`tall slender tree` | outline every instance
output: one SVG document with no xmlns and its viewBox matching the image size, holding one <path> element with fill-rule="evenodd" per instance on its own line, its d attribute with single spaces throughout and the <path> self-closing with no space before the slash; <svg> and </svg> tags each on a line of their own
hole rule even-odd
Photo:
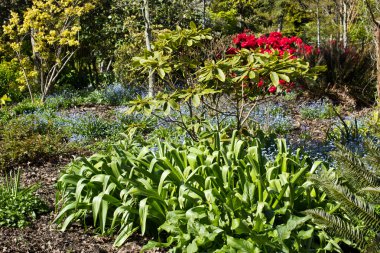
<svg viewBox="0 0 380 253">
<path fill-rule="evenodd" d="M 152 50 L 151 43 L 152 45 L 152 33 L 150 17 L 149 5 L 148 0 L 143 0 L 142 11 L 144 19 L 145 28 L 145 32 L 144 34 L 146 43 L 146 47 L 149 52 L 153 51 Z M 148 87 L 148 96 L 152 97 L 153 95 L 154 97 L 154 89 L 155 77 L 152 68 L 149 70 Z"/>
</svg>

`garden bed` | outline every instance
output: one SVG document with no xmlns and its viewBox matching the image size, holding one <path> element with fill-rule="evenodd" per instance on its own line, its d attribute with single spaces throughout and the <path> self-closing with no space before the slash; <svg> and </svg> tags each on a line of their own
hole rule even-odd
<svg viewBox="0 0 380 253">
<path fill-rule="evenodd" d="M 49 212 L 40 216 L 27 227 L 23 228 L 0 228 L 0 251 L 7 252 L 124 252 L 139 252 L 144 245 L 151 239 L 137 234 L 130 237 L 122 247 L 118 248 L 113 247 L 115 237 L 100 236 L 90 227 L 85 227 L 79 223 L 75 222 L 64 232 L 60 231 L 58 226 L 53 221 L 57 214 L 55 207 L 56 183 L 61 172 L 74 156 L 88 156 L 94 152 L 86 149 L 78 149 L 73 152 L 48 158 L 42 157 L 35 162 L 26 162 L 21 165 L 21 185 L 27 186 L 39 183 L 40 187 L 35 193 L 48 204 Z M 273 132 L 279 136 L 285 136 L 291 144 L 305 148 L 304 143 L 317 142 L 317 146 L 323 146 L 327 132 L 338 119 L 336 115 L 321 113 L 319 106 L 327 101 L 315 105 L 315 101 L 303 96 L 293 100 L 289 100 L 279 97 L 268 104 L 264 104 L 262 108 L 253 113 L 252 120 L 260 120 L 263 116 L 266 122 L 261 120 L 261 124 L 269 128 L 264 130 Z M 115 112 L 124 112 L 126 108 L 106 105 L 83 105 L 57 111 L 59 117 L 67 117 L 67 115 L 92 115 L 98 119 L 111 121 L 115 120 Z M 359 111 L 353 110 L 343 103 L 340 107 L 340 116 L 346 119 L 361 118 L 368 114 L 369 109 L 365 108 Z M 96 141 L 102 142 L 102 137 Z M 157 249 L 155 252 L 164 252 Z M 285 121 L 291 119 L 290 123 Z M 280 124 L 285 124 L 285 128 Z"/>
<path fill-rule="evenodd" d="M 21 184 L 26 186 L 39 183 L 40 187 L 37 191 L 37 195 L 41 197 L 49 206 L 50 212 L 39 217 L 29 226 L 24 228 L 14 228 L 0 227 L 0 252 L 36 252 L 40 253 L 81 252 L 92 252 L 96 253 L 113 252 L 123 253 L 132 252 L 138 252 L 145 243 L 150 239 L 136 234 L 127 241 L 123 247 L 119 248 L 112 247 L 114 238 L 98 235 L 90 228 L 85 228 L 79 224 L 75 224 L 64 232 L 60 232 L 56 224 L 52 223 L 56 214 L 54 210 L 55 200 L 55 185 L 61 169 L 70 161 L 70 157 L 59 157 L 57 160 L 48 162 L 41 166 L 27 166 L 22 168 Z M 150 251 L 153 252 L 163 252 L 161 251 Z"/>
</svg>

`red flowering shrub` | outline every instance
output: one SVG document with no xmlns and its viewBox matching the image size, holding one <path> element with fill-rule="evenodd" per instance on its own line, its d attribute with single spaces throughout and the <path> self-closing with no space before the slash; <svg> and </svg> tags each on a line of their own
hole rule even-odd
<svg viewBox="0 0 380 253">
<path fill-rule="evenodd" d="M 198 80 L 205 88 L 218 91 L 218 96 L 222 96 L 227 95 L 235 103 L 237 124 L 237 129 L 244 125 L 255 105 L 258 100 L 263 99 L 267 96 L 291 91 L 295 86 L 295 82 L 302 80 L 315 80 L 320 70 L 318 66 L 311 68 L 309 63 L 302 56 L 312 51 L 312 47 L 305 44 L 299 37 L 284 37 L 281 33 L 275 32 L 265 36 L 255 37 L 255 35 L 244 32 L 237 35 L 233 39 L 234 46 L 227 49 L 226 53 L 219 58 L 206 61 L 204 66 L 198 70 Z"/>
<path fill-rule="evenodd" d="M 286 52 L 294 56 L 308 54 L 312 53 L 313 47 L 308 45 L 303 42 L 301 38 L 295 36 L 291 37 L 287 37 L 283 36 L 280 32 L 271 32 L 268 36 L 262 35 L 256 38 L 254 34 L 248 34 L 244 31 L 243 33 L 236 35 L 233 40 L 233 44 L 235 44 L 236 48 L 231 47 L 227 50 L 226 54 L 235 54 L 239 49 L 243 48 L 257 50 L 262 53 L 266 52 L 271 53 L 278 50 L 279 55 L 283 55 Z"/>
<path fill-rule="evenodd" d="M 271 32 L 268 36 L 264 35 L 257 37 L 253 34 L 245 32 L 236 35 L 233 39 L 233 43 L 236 47 L 229 47 L 226 52 L 227 55 L 235 55 L 242 49 L 252 50 L 258 53 L 262 53 L 275 54 L 281 58 L 285 55 L 291 59 L 295 59 L 301 56 L 310 55 L 314 51 L 313 47 L 304 43 L 301 38 L 295 36 L 291 37 L 285 37 L 279 32 Z M 259 88 L 259 90 L 273 94 L 279 91 L 283 91 L 290 92 L 295 86 L 295 82 L 286 82 L 285 80 L 279 79 L 279 85 L 281 89 L 279 89 L 275 86 L 270 86 L 271 82 L 268 77 L 262 77 L 257 83 L 257 87 L 252 87 L 252 85 L 245 85 L 244 88 L 252 88 L 256 90 Z M 266 87 L 265 84 L 269 84 Z"/>
</svg>

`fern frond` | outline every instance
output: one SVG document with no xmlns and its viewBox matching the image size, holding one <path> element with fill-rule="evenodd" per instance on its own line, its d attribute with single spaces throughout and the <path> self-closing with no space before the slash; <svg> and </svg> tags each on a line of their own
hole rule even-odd
<svg viewBox="0 0 380 253">
<path fill-rule="evenodd" d="M 380 194 L 380 187 L 366 187 L 362 189 L 359 191 L 364 191 L 374 193 Z"/>
<path fill-rule="evenodd" d="M 362 189 L 357 193 L 367 193 L 367 199 L 369 199 L 372 203 L 376 205 L 376 204 L 380 204 L 380 187 L 366 187 Z"/>
<path fill-rule="evenodd" d="M 372 228 L 376 231 L 380 231 L 380 218 L 376 214 L 373 206 L 354 194 L 346 187 L 341 185 L 334 182 L 328 177 L 324 178 L 315 176 L 310 177 L 310 179 L 315 182 L 319 183 L 319 184 L 326 192 L 329 197 L 336 201 L 340 203 L 351 219 L 358 221 L 362 221 L 366 226 Z"/>
<path fill-rule="evenodd" d="M 380 177 L 380 143 L 378 142 L 376 142 L 370 139 L 365 139 L 364 143 L 366 150 L 366 154 L 365 161 L 374 169 L 374 173 L 379 177 Z"/>
<path fill-rule="evenodd" d="M 366 244 L 365 237 L 365 232 L 361 232 L 358 228 L 353 226 L 349 223 L 336 216 L 328 214 L 322 210 L 318 209 L 311 209 L 303 212 L 303 213 L 312 217 L 314 222 L 326 228 L 330 234 L 334 234 L 335 235 L 349 240 L 357 244 L 361 248 L 365 248 Z"/>
<path fill-rule="evenodd" d="M 337 144 L 338 150 L 332 153 L 332 155 L 338 163 L 338 169 L 342 174 L 343 177 L 349 180 L 351 186 L 358 190 L 367 187 L 380 187 L 380 178 L 372 171 L 366 168 L 367 167 L 363 159 L 358 156 L 342 145 Z"/>
</svg>

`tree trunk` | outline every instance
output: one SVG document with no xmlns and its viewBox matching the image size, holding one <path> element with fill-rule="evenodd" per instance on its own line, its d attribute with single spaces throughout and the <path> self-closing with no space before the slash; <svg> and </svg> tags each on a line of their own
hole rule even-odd
<svg viewBox="0 0 380 253">
<path fill-rule="evenodd" d="M 342 2 L 343 8 L 342 22 L 343 30 L 343 36 L 342 34 L 343 44 L 344 48 L 346 48 L 348 44 L 348 39 L 347 18 L 347 5 L 346 1 L 343 0 Z"/>
<path fill-rule="evenodd" d="M 145 27 L 145 38 L 147 50 L 151 52 L 152 51 L 151 44 L 152 40 L 152 36 L 150 20 L 149 7 L 148 0 L 143 0 L 143 6 L 142 11 L 144 19 Z M 149 69 L 148 92 L 148 96 L 153 98 L 154 94 L 154 88 L 155 78 L 154 74 L 153 69 Z"/>
<path fill-rule="evenodd" d="M 371 18 L 373 22 L 376 27 L 375 42 L 377 62 L 377 86 L 376 84 L 377 92 L 377 101 L 379 106 L 380 104 L 380 20 L 377 20 L 374 15 L 374 13 L 368 0 L 365 0 L 365 3 L 370 14 Z"/>
<path fill-rule="evenodd" d="M 282 31 L 283 27 L 283 20 L 284 16 L 285 15 L 281 14 L 278 20 L 278 26 L 277 31 L 280 32 Z"/>
<path fill-rule="evenodd" d="M 203 21 L 202 26 L 204 30 L 206 26 L 206 0 L 203 0 Z"/>
<path fill-rule="evenodd" d="M 316 12 L 317 16 L 317 48 L 320 48 L 320 44 L 321 40 L 320 35 L 320 22 L 319 7 L 319 0 L 317 0 L 317 8 Z"/>
<path fill-rule="evenodd" d="M 377 23 L 376 26 L 376 47 L 377 65 L 377 98 L 379 104 L 380 102 L 380 23 Z"/>
<path fill-rule="evenodd" d="M 35 83 L 40 85 L 41 94 L 43 94 L 43 87 L 44 83 L 43 82 L 44 78 L 43 77 L 42 64 L 41 60 L 39 56 L 39 52 L 36 51 L 35 46 L 35 39 L 34 37 L 35 33 L 35 29 L 33 28 L 32 27 L 30 31 L 31 39 L 30 37 L 31 42 L 32 52 L 32 57 L 34 65 L 34 69 L 38 74 L 34 81 Z"/>
</svg>

